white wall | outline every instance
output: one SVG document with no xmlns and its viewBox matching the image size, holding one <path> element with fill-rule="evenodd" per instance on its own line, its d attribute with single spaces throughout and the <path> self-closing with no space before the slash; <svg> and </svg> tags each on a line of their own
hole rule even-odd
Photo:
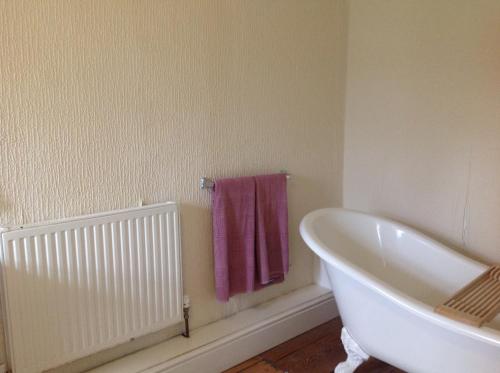
<svg viewBox="0 0 500 373">
<path fill-rule="evenodd" d="M 344 1 L 318 0 L 224 0 L 127 1 L 119 0 L 67 1 L 63 0 L 23 1 L 0 1 L 0 224 L 20 224 L 133 206 L 142 199 L 149 203 L 172 200 L 181 202 L 185 289 L 192 299 L 192 326 L 199 326 L 310 283 L 313 279 L 313 257 L 298 236 L 298 221 L 307 212 L 318 207 L 341 204 L 344 79 L 344 30 L 345 12 Z M 223 177 L 273 172 L 286 168 L 292 175 L 289 187 L 292 268 L 286 282 L 247 296 L 236 297 L 226 306 L 216 303 L 214 294 L 210 207 L 210 192 L 199 190 L 198 181 L 201 176 Z"/>
<path fill-rule="evenodd" d="M 344 203 L 346 207 L 379 213 L 412 225 L 473 256 L 488 262 L 500 261 L 500 6 L 499 0 L 350 0 L 349 15 L 344 180 Z"/>
</svg>

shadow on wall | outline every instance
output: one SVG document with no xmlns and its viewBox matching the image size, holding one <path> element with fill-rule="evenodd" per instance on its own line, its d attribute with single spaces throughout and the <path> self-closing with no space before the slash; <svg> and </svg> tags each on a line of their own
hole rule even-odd
<svg viewBox="0 0 500 373">
<path fill-rule="evenodd" d="M 321 201 L 327 200 L 331 200 L 332 190 L 325 185 L 324 180 L 321 180 L 294 174 L 291 180 L 292 180 L 294 190 L 289 189 L 289 196 L 292 195 L 290 194 L 304 195 L 311 194 L 309 195 L 320 196 Z M 311 211 L 319 208 L 334 207 L 332 206 L 327 206 L 323 204 L 319 204 L 319 205 L 311 207 Z M 296 232 L 293 232 L 298 234 L 298 223 L 296 228 Z M 299 223 L 303 216 L 300 216 L 298 222 Z M 340 202 L 336 202 L 335 204 L 340 206 Z M 291 198 L 289 197 L 289 201 Z"/>
<path fill-rule="evenodd" d="M 2 192 L 0 195 L 0 211 L 8 211 L 13 208 L 13 205 L 10 203 L 8 201 L 4 196 Z M 3 222 L 0 222 L 0 226 L 2 223 Z"/>
<path fill-rule="evenodd" d="M 203 298 L 207 297 L 211 300 L 215 299 L 215 285 L 213 272 L 214 264 L 213 257 L 212 224 L 211 209 L 203 206 L 185 203 L 180 203 L 180 211 L 182 246 L 183 275 L 184 287 L 188 292 L 190 291 L 191 300 L 195 302 L 199 297 L 191 292 L 199 288 L 199 281 L 204 281 L 204 291 L 199 295 Z M 207 283 L 208 278 L 210 282 Z"/>
</svg>

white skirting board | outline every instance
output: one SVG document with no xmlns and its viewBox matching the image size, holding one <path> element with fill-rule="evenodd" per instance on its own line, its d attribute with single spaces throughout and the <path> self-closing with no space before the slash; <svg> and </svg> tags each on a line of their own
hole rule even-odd
<svg viewBox="0 0 500 373">
<path fill-rule="evenodd" d="M 311 285 L 239 313 L 231 317 L 194 330 L 189 339 L 178 337 L 89 371 L 93 373 L 157 373 L 161 372 L 170 373 L 218 373 L 323 323 L 337 316 L 338 312 L 331 291 L 316 285 Z"/>
</svg>

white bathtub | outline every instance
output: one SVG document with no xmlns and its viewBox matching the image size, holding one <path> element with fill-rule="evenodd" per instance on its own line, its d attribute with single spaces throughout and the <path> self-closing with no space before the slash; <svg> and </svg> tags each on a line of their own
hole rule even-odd
<svg viewBox="0 0 500 373">
<path fill-rule="evenodd" d="M 442 373 L 487 373 L 500 372 L 500 316 L 480 328 L 457 322 L 435 313 L 433 309 L 464 285 L 484 271 L 487 267 L 460 254 L 408 227 L 382 218 L 350 210 L 329 208 L 315 211 L 305 216 L 300 225 L 301 235 L 310 248 L 319 256 L 326 265 L 327 271 L 344 326 L 347 330 L 345 344 L 351 344 L 353 359 L 366 358 L 363 352 L 409 372 Z M 336 371 L 352 371 L 358 364 L 351 364 L 351 369 L 345 364 Z M 356 352 L 358 345 L 362 351 Z"/>
</svg>

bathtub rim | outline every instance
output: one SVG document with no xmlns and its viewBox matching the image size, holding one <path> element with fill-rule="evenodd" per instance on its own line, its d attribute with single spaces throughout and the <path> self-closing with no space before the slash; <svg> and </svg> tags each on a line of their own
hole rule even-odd
<svg viewBox="0 0 500 373">
<path fill-rule="evenodd" d="M 328 247 L 314 232 L 313 227 L 315 219 L 326 214 L 338 211 L 346 212 L 375 219 L 379 221 L 393 225 L 397 229 L 401 229 L 418 236 L 423 240 L 465 260 L 477 265 L 487 267 L 487 266 L 464 255 L 423 234 L 417 230 L 395 221 L 375 215 L 350 209 L 332 207 L 315 210 L 309 213 L 301 220 L 299 230 L 303 239 L 310 249 L 323 260 L 344 273 L 350 277 L 385 297 L 392 302 L 412 313 L 430 322 L 446 329 L 472 338 L 496 347 L 500 347 L 500 331 L 487 326 L 481 328 L 475 327 L 450 319 L 435 312 L 431 306 L 410 296 L 388 284 L 369 272 L 347 260 L 335 254 L 334 249 Z"/>
</svg>

